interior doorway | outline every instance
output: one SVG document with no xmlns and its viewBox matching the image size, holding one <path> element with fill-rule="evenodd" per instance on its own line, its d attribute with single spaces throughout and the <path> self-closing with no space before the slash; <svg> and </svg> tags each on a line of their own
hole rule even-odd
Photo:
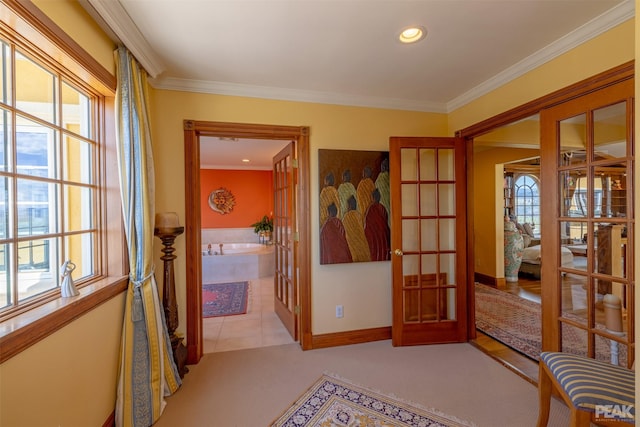
<svg viewBox="0 0 640 427">
<path fill-rule="evenodd" d="M 466 138 L 469 144 L 473 147 L 489 134 L 499 135 L 508 140 L 514 140 L 508 129 L 510 125 L 518 124 L 536 115 L 584 95 L 591 94 L 601 89 L 606 90 L 618 83 L 632 80 L 634 76 L 634 63 L 630 62 L 535 100 L 462 130 L 456 134 Z M 575 244 L 580 236 L 572 236 L 571 242 L 562 240 L 561 234 L 554 235 L 555 229 L 552 224 L 549 228 L 541 226 L 542 235 L 541 244 L 546 240 L 545 259 L 541 259 L 542 269 L 550 268 L 562 266 L 559 247 Z M 556 167 L 555 162 L 547 174 L 541 174 L 541 191 L 550 194 L 542 198 L 548 203 L 541 208 L 551 215 L 560 210 L 560 200 L 557 196 Z M 495 190 L 495 208 L 490 220 L 494 221 L 493 234 L 488 239 L 492 239 L 496 244 L 493 252 L 496 264 L 499 260 L 498 240 L 495 236 L 503 215 L 504 201 L 501 195 L 502 189 L 498 187 L 498 175 L 493 167 L 491 179 L 495 181 L 492 186 Z M 480 282 L 498 286 L 504 283 L 504 279 L 482 271 L 483 267 L 475 255 L 487 255 L 487 249 L 482 247 L 488 240 L 482 236 L 476 235 L 474 252 L 475 264 L 475 279 Z M 543 322 L 543 342 L 554 341 L 558 337 L 560 326 L 556 320 Z M 558 302 L 560 292 L 551 296 L 540 295 L 543 314 L 546 308 Z M 565 272 L 562 267 L 556 268 L 558 276 L 554 276 L 559 282 L 567 276 L 580 271 L 567 267 Z M 474 178 L 472 192 L 476 198 L 480 195 L 476 188 L 486 184 Z M 472 212 L 482 215 L 486 210 L 486 198 L 484 204 L 472 208 Z M 538 145 L 542 139 L 540 125 L 536 125 Z M 487 227 L 475 224 L 475 230 L 486 231 Z M 474 152 L 474 161 L 482 157 L 482 153 Z M 544 237 L 545 233 L 555 240 L 550 241 Z M 513 365 L 509 360 L 502 360 L 508 366 Z M 495 141 L 497 145 L 505 144 L 503 140 Z M 557 287 L 551 287 L 551 292 L 556 292 Z M 547 157 L 552 157 L 556 155 L 555 151 Z M 535 378 L 537 368 L 532 372 Z M 497 354 L 492 354 L 497 358 L 502 358 Z M 547 273 L 548 278 L 554 273 Z M 608 161 L 603 159 L 603 164 Z"/>
<path fill-rule="evenodd" d="M 269 223 L 264 221 L 265 216 L 274 222 L 274 210 L 273 159 L 291 141 L 201 136 L 200 140 L 201 214 L 203 261 L 202 283 L 203 289 L 203 354 L 295 343 L 294 335 L 290 335 L 282 321 L 277 316 L 274 303 L 275 247 L 273 238 L 263 237 Z M 217 195 L 231 192 L 233 205 L 227 213 L 214 203 L 221 202 Z"/>
<path fill-rule="evenodd" d="M 230 123 L 184 120 L 185 161 L 185 226 L 186 248 L 186 314 L 187 364 L 196 364 L 203 354 L 202 298 L 201 284 L 202 280 L 201 225 L 200 202 L 200 137 L 204 136 L 244 138 L 271 140 L 296 141 L 298 152 L 297 170 L 299 182 L 297 187 L 299 212 L 296 238 L 303 242 L 308 242 L 310 237 L 309 222 L 309 205 L 310 201 L 309 192 L 309 143 L 307 127 Z M 310 348 L 310 258 L 310 249 L 308 244 L 298 245 L 297 264 L 299 279 L 298 299 L 296 311 L 300 334 L 298 340 L 303 349 Z"/>
</svg>

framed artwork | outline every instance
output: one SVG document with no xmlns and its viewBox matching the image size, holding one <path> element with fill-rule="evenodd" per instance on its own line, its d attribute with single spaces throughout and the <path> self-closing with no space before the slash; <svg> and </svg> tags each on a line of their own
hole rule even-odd
<svg viewBox="0 0 640 427">
<path fill-rule="evenodd" d="M 319 199 L 320 213 L 319 217 L 320 237 L 320 264 L 329 264 L 380 261 L 390 260 L 390 210 L 389 177 L 389 153 L 384 151 L 328 150 L 320 149 L 319 154 L 319 174 L 320 190 Z"/>
<path fill-rule="evenodd" d="M 235 197 L 230 191 L 223 187 L 220 188 L 211 192 L 208 198 L 208 203 L 211 209 L 223 215 L 230 213 L 235 205 Z"/>
</svg>

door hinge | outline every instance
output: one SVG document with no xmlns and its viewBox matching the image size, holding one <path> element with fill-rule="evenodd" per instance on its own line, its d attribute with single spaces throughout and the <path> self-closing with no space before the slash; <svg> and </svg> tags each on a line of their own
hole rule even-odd
<svg viewBox="0 0 640 427">
<path fill-rule="evenodd" d="M 292 167 L 294 168 L 298 168 L 298 159 L 292 159 Z"/>
<path fill-rule="evenodd" d="M 295 306 L 294 307 L 294 314 L 299 315 L 300 313 L 300 307 L 301 306 L 297 305 Z"/>
</svg>

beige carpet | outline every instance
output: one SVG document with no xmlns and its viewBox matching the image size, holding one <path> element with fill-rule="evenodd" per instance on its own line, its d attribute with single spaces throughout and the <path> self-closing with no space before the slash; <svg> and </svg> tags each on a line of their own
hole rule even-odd
<svg viewBox="0 0 640 427">
<path fill-rule="evenodd" d="M 389 340 L 303 352 L 297 344 L 206 354 L 198 365 L 191 366 L 180 390 L 167 400 L 167 406 L 163 415 L 153 427 L 196 426 L 233 427 L 253 427 L 268 426 L 325 372 L 330 372 L 355 383 L 474 423 L 480 427 L 518 427 L 535 426 L 538 408 L 537 388 L 469 344 L 455 344 L 407 347 L 392 347 Z M 549 426 L 562 427 L 568 425 L 568 410 L 560 403 L 553 400 Z"/>
</svg>

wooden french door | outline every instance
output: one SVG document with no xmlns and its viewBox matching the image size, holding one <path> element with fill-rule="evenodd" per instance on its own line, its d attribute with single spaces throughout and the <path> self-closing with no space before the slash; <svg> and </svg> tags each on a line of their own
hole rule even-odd
<svg viewBox="0 0 640 427">
<path fill-rule="evenodd" d="M 392 344 L 397 346 L 452 342 L 462 342 L 467 340 L 467 282 L 466 189 L 466 153 L 464 140 L 457 138 L 391 137 L 390 142 L 390 171 L 392 232 L 391 245 L 393 295 Z"/>
<path fill-rule="evenodd" d="M 274 213 L 274 229 L 273 240 L 275 247 L 274 305 L 275 312 L 294 339 L 298 341 L 298 318 L 297 314 L 298 300 L 298 286 L 297 231 L 296 188 L 297 178 L 295 142 L 291 142 L 273 158 Z"/>
<path fill-rule="evenodd" d="M 633 120 L 634 108 L 634 79 L 629 79 L 541 111 L 541 154 L 542 182 L 541 223 L 543 252 L 541 277 L 542 287 L 543 350 L 570 352 L 630 367 L 634 359 L 634 274 L 633 270 L 634 250 L 633 172 L 634 168 Z"/>
</svg>

